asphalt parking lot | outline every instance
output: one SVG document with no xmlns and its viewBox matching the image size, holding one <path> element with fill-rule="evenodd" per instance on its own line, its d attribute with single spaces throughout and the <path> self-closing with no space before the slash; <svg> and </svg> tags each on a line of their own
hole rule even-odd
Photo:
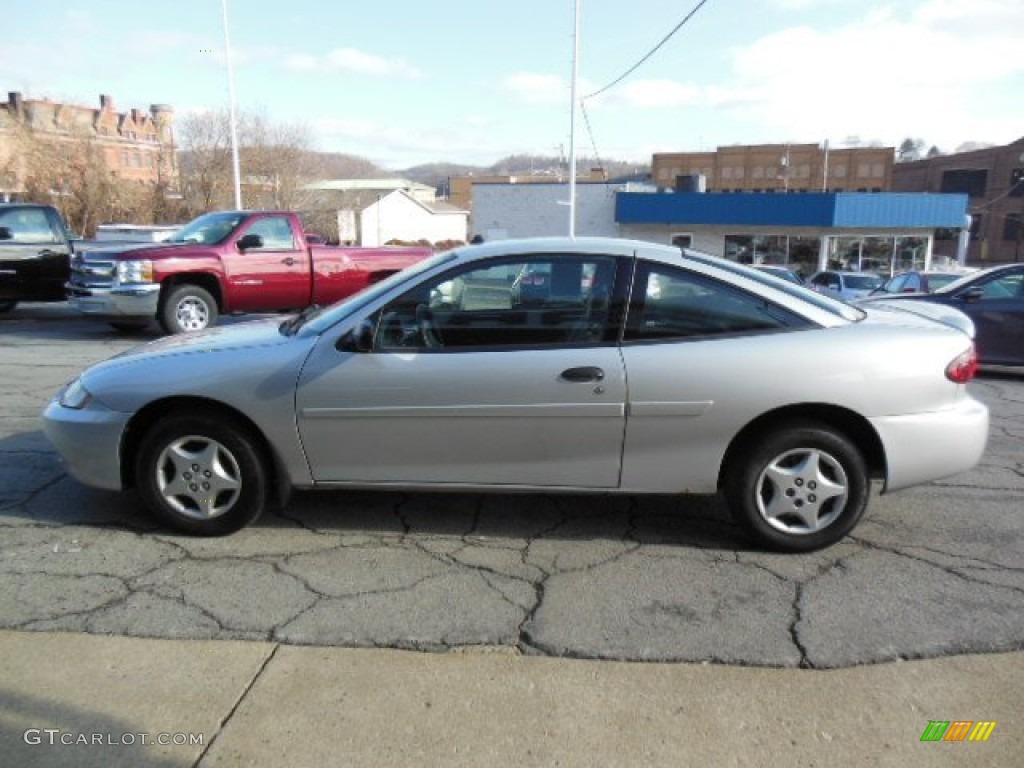
<svg viewBox="0 0 1024 768">
<path fill-rule="evenodd" d="M 1024 648 L 1024 551 L 1021 522 L 1024 506 L 1024 375 L 985 375 L 969 386 L 993 411 L 989 450 L 976 470 L 931 485 L 873 499 L 868 515 L 850 539 L 821 553 L 781 556 L 751 549 L 714 499 L 310 492 L 297 494 L 287 508 L 226 539 L 190 539 L 153 526 L 135 496 L 94 491 L 67 477 L 39 429 L 38 414 L 54 393 L 83 367 L 157 335 L 123 337 L 99 321 L 76 317 L 63 305 L 27 305 L 0 317 L 0 628 L 146 637 L 270 641 L 289 644 L 442 651 L 484 647 L 529 655 L 634 661 L 695 661 L 755 666 L 826 669 L 897 660 L 1016 650 Z"/>
</svg>

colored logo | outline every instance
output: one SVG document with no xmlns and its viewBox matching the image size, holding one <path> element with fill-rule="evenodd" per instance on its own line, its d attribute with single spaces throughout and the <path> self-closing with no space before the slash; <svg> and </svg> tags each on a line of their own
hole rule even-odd
<svg viewBox="0 0 1024 768">
<path fill-rule="evenodd" d="M 988 740 L 997 723 L 993 721 L 930 721 L 921 736 L 919 741 L 926 742 L 936 742 L 940 741 L 953 742 L 974 741 L 983 742 Z"/>
</svg>

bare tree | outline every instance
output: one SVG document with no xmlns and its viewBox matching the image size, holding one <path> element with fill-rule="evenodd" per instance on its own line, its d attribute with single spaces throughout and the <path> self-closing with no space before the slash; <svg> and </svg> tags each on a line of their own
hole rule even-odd
<svg viewBox="0 0 1024 768">
<path fill-rule="evenodd" d="M 113 220 L 135 220 L 139 217 L 145 190 L 143 185 L 118 179 L 109 169 L 104 156 L 105 148 L 97 138 L 87 130 L 74 131 L 58 136 L 36 134 L 29 126 L 17 126 L 8 136 L 13 149 L 6 172 L 21 178 L 22 193 L 26 199 L 55 205 L 61 209 L 72 229 L 86 236 L 92 236 L 98 223 Z"/>
<path fill-rule="evenodd" d="M 261 112 L 246 112 L 239 115 L 237 123 L 242 204 L 248 208 L 269 208 L 302 209 L 309 199 L 302 186 L 317 176 L 309 130 L 302 124 L 274 123 Z M 188 115 L 179 124 L 182 186 L 188 206 L 194 214 L 233 206 L 233 175 L 230 140 L 230 115 L 224 110 L 219 112 Z"/>
</svg>

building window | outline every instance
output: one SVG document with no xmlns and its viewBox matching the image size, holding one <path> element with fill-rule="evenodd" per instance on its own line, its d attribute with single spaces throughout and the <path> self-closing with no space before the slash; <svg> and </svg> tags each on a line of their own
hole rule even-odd
<svg viewBox="0 0 1024 768">
<path fill-rule="evenodd" d="M 1021 238 L 1021 214 L 1017 213 L 1012 213 L 1005 216 L 1002 238 L 1004 241 L 1015 242 Z"/>
<path fill-rule="evenodd" d="M 966 194 L 972 197 L 984 197 L 987 184 L 987 170 L 983 169 L 960 169 L 943 171 L 940 190 L 943 193 L 957 193 Z"/>
<path fill-rule="evenodd" d="M 870 164 L 866 163 L 860 163 L 857 167 L 857 178 L 866 178 L 870 177 L 871 173 L 871 168 Z"/>
<path fill-rule="evenodd" d="M 1010 184 L 1011 188 L 1009 194 L 1010 197 L 1024 197 L 1024 168 L 1015 168 L 1011 171 Z"/>
<path fill-rule="evenodd" d="M 882 164 L 874 164 L 872 167 L 872 176 L 876 178 L 880 178 L 884 176 L 884 168 Z"/>
</svg>

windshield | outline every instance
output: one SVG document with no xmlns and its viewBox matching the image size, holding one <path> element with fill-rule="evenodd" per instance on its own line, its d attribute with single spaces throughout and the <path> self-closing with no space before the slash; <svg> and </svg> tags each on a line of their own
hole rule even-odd
<svg viewBox="0 0 1024 768">
<path fill-rule="evenodd" d="M 350 314 L 367 305 L 396 286 L 457 258 L 457 251 L 447 251 L 419 262 L 376 283 L 371 284 L 361 291 L 324 308 L 305 318 L 307 327 L 316 333 L 320 333 Z"/>
<path fill-rule="evenodd" d="M 244 212 L 223 212 L 206 214 L 194 220 L 173 234 L 166 242 L 183 243 L 217 244 L 229 236 L 241 223 L 245 217 Z"/>
<path fill-rule="evenodd" d="M 848 288 L 866 290 L 877 288 L 883 283 L 883 279 L 879 275 L 871 274 L 846 274 L 843 278 Z"/>
<path fill-rule="evenodd" d="M 936 294 L 950 294 L 955 293 L 978 278 L 980 273 L 977 271 L 970 272 L 946 284 L 939 288 L 931 291 Z"/>
<path fill-rule="evenodd" d="M 812 304 L 818 308 L 852 322 L 861 321 L 866 315 L 865 311 L 838 299 L 818 293 L 803 285 L 797 284 L 760 270 L 724 259 L 689 250 L 684 251 L 685 257 L 704 264 L 728 271 L 770 286 Z"/>
</svg>

